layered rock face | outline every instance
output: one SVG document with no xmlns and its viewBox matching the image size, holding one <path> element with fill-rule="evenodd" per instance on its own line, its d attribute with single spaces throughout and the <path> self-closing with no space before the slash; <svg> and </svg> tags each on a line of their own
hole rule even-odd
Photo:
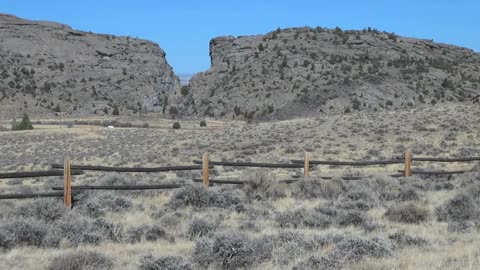
<svg viewBox="0 0 480 270">
<path fill-rule="evenodd" d="M 176 105 L 179 112 L 189 115 L 243 119 L 261 118 L 272 119 L 281 119 L 333 112 L 374 111 L 422 105 L 432 105 L 444 102 L 468 102 L 468 98 L 478 93 L 480 81 L 480 55 L 469 49 L 417 39 L 400 37 L 392 33 L 380 32 L 374 29 L 367 29 L 360 31 L 343 31 L 339 29 L 311 28 L 306 27 L 277 30 L 264 35 L 241 37 L 219 37 L 210 41 L 211 68 L 205 72 L 198 74 L 190 80 L 189 88 L 182 91 L 183 102 Z"/>
<path fill-rule="evenodd" d="M 141 112 L 168 112 L 170 108 L 169 103 L 175 102 L 180 93 L 180 83 L 165 58 L 165 52 L 156 44 L 149 41 L 127 37 L 120 37 L 77 31 L 66 25 L 56 23 L 24 20 L 10 15 L 0 14 L 0 116 L 5 118 L 18 116 L 22 111 L 38 115 L 47 115 L 60 112 L 76 115 L 111 114 L 116 110 L 121 114 L 129 114 Z"/>
</svg>

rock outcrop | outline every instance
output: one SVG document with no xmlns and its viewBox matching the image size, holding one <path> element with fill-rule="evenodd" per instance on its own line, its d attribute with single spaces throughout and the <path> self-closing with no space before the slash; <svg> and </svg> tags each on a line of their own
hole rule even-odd
<svg viewBox="0 0 480 270">
<path fill-rule="evenodd" d="M 210 41 L 211 68 L 205 72 L 198 74 L 191 79 L 189 87 L 182 90 L 183 102 L 176 105 L 179 112 L 188 115 L 234 118 L 260 118 L 281 119 L 330 112 L 372 111 L 415 106 L 423 104 L 431 105 L 443 102 L 468 102 L 468 98 L 478 92 L 480 81 L 480 55 L 469 49 L 443 44 L 439 44 L 432 41 L 401 37 L 392 33 L 380 32 L 374 29 L 367 29 L 360 31 L 344 31 L 340 29 L 310 28 L 306 27 L 277 30 L 264 35 L 240 37 L 219 37 Z"/>
<path fill-rule="evenodd" d="M 120 114 L 129 114 L 142 111 L 168 112 L 170 108 L 169 103 L 175 101 L 180 92 L 180 83 L 165 58 L 165 52 L 155 43 L 140 39 L 78 31 L 66 25 L 56 23 L 24 20 L 10 15 L 0 14 L 0 117 L 17 117 L 23 111 L 38 115 L 45 115 L 61 112 L 75 115 L 110 114 L 117 110 Z"/>
</svg>

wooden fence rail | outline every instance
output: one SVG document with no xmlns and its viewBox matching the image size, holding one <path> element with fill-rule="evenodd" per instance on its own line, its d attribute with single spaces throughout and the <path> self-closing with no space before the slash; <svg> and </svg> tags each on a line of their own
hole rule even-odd
<svg viewBox="0 0 480 270">
<path fill-rule="evenodd" d="M 0 179 L 6 179 L 21 178 L 42 177 L 59 176 L 63 176 L 65 171 L 61 170 L 48 170 L 46 171 L 40 171 L 22 172 L 2 173 L 0 173 Z M 79 170 L 72 170 L 70 175 L 79 175 L 83 174 L 83 171 Z M 63 165 L 62 168 L 63 170 Z"/>
<path fill-rule="evenodd" d="M 472 157 L 452 158 L 440 158 L 422 157 L 414 157 L 413 156 L 412 161 L 419 161 L 438 162 L 449 162 L 447 163 L 456 162 L 469 162 L 480 161 L 480 157 Z"/>
<path fill-rule="evenodd" d="M 402 159 L 392 159 L 390 160 L 366 161 L 328 161 L 310 160 L 310 165 L 327 165 L 348 166 L 364 166 L 383 165 L 398 164 L 402 164 L 406 161 Z M 412 157 L 410 161 L 418 161 L 441 162 L 469 162 L 480 161 L 480 157 L 456 158 L 441 158 L 419 157 Z M 291 163 L 299 164 L 303 164 L 305 160 L 291 160 Z"/>
<path fill-rule="evenodd" d="M 209 164 L 215 166 L 222 166 L 237 167 L 241 167 L 262 168 L 304 168 L 303 161 L 301 162 L 302 164 L 278 163 L 263 163 L 243 162 L 213 161 L 209 161 Z M 200 164 L 204 162 L 200 160 L 193 160 L 193 163 Z"/>
<path fill-rule="evenodd" d="M 227 179 L 223 180 L 224 179 L 209 179 L 209 182 L 215 184 L 234 184 L 239 185 L 248 184 L 252 182 L 248 180 Z M 320 177 L 315 177 L 315 179 L 326 180 L 340 179 L 343 180 L 359 180 L 371 178 L 373 176 L 352 176 L 334 177 L 322 176 Z M 277 182 L 284 183 L 294 183 L 302 180 L 298 179 L 288 179 L 286 180 L 280 180 Z M 193 179 L 193 182 L 201 182 L 204 180 L 202 179 Z"/>
<path fill-rule="evenodd" d="M 0 194 L 0 200 L 11 199 L 21 199 L 32 198 L 51 197 L 64 197 L 64 192 L 50 192 L 48 193 L 41 193 L 21 194 Z M 75 192 L 72 192 L 72 194 L 77 194 L 80 192 Z M 63 186 L 62 189 L 63 191 Z"/>
<path fill-rule="evenodd" d="M 160 172 L 173 171 L 196 170 L 202 170 L 203 167 L 198 165 L 178 166 L 153 167 L 152 168 L 132 167 L 112 167 L 102 166 L 80 165 L 71 165 L 72 170 L 95 171 L 120 172 Z M 57 169 L 63 168 L 64 165 L 58 164 L 52 164 L 51 167 Z M 208 168 L 213 168 L 213 165 Z"/>
<path fill-rule="evenodd" d="M 172 189 L 179 188 L 185 186 L 184 184 L 165 184 L 161 185 L 129 185 L 107 186 L 92 186 L 88 185 L 82 186 L 71 186 L 72 191 L 73 190 L 153 190 L 168 189 Z M 63 187 L 52 187 L 52 190 L 62 190 L 65 188 Z"/>
<path fill-rule="evenodd" d="M 448 171 L 431 171 L 415 170 L 411 170 L 411 174 L 424 175 L 444 175 L 459 174 L 463 174 L 467 172 L 474 172 L 471 170 L 466 170 Z M 403 170 L 398 170 L 399 173 L 405 173 L 405 171 Z"/>
<path fill-rule="evenodd" d="M 247 181 L 239 180 L 223 180 L 217 179 L 219 180 L 213 179 L 209 179 L 209 186 L 211 186 L 214 184 L 228 184 L 241 185 L 249 183 Z M 203 179 L 193 179 L 193 182 L 203 183 Z"/>
<path fill-rule="evenodd" d="M 367 161 L 328 161 L 310 160 L 310 165 L 328 165 L 347 166 L 364 166 L 383 165 L 398 164 L 402 164 L 406 161 L 397 159 L 393 159 L 391 160 Z M 298 164 L 304 164 L 304 160 L 291 160 L 291 163 Z"/>
</svg>

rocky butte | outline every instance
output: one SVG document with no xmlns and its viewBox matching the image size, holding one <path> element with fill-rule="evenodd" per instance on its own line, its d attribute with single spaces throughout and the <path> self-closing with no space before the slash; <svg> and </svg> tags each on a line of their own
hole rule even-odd
<svg viewBox="0 0 480 270">
<path fill-rule="evenodd" d="M 180 83 L 165 58 L 165 52 L 155 43 L 140 39 L 78 31 L 66 25 L 51 22 L 31 21 L 0 13 L 0 114 L 4 117 L 18 116 L 19 112 L 26 111 L 35 115 L 50 114 L 57 112 L 64 112 L 75 115 L 110 114 L 117 108 L 120 113 L 147 111 L 161 112 L 168 111 L 170 101 L 174 102 L 176 94 L 180 92 Z"/>
<path fill-rule="evenodd" d="M 402 37 L 370 28 L 358 31 L 344 31 L 339 28 L 333 29 L 303 27 L 277 30 L 264 35 L 237 37 L 226 36 L 213 39 L 210 43 L 211 69 L 198 74 L 190 80 L 189 91 L 183 91 L 188 102 L 178 111 L 185 111 L 189 114 L 203 116 L 248 119 L 256 118 L 281 119 L 313 115 L 330 112 L 339 113 L 359 111 L 373 111 L 413 107 L 421 105 L 432 105 L 445 102 L 468 102 L 468 98 L 478 93 L 480 81 L 480 54 L 468 49 L 426 40 Z"/>
</svg>

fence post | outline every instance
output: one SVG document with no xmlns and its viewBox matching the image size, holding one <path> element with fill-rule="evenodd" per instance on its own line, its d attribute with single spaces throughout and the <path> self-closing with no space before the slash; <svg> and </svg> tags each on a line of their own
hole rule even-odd
<svg viewBox="0 0 480 270">
<path fill-rule="evenodd" d="M 64 163 L 64 203 L 67 208 L 71 208 L 72 204 L 71 184 L 71 165 L 70 160 L 69 158 L 65 158 Z"/>
<path fill-rule="evenodd" d="M 305 177 L 309 177 L 310 175 L 310 153 L 305 151 L 304 156 L 304 175 Z"/>
<path fill-rule="evenodd" d="M 405 156 L 405 177 L 410 177 L 412 175 L 411 172 L 411 151 L 410 149 L 406 149 Z"/>
<path fill-rule="evenodd" d="M 209 187 L 209 161 L 208 154 L 206 151 L 203 155 L 203 166 L 202 170 L 203 174 L 203 182 L 205 186 L 205 187 Z"/>
</svg>

